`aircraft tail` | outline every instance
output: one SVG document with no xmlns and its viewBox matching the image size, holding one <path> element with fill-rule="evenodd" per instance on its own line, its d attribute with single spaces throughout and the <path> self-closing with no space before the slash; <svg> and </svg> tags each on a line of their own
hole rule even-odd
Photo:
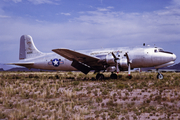
<svg viewBox="0 0 180 120">
<path fill-rule="evenodd" d="M 19 60 L 28 59 L 28 58 L 32 58 L 42 55 L 43 53 L 38 50 L 35 46 L 32 38 L 30 35 L 22 35 L 20 39 L 20 45 L 19 56 Z"/>
</svg>

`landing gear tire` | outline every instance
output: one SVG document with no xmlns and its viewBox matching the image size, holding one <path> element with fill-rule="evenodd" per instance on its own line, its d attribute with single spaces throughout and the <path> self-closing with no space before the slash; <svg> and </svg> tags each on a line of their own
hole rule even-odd
<svg viewBox="0 0 180 120">
<path fill-rule="evenodd" d="M 163 79 L 164 77 L 160 72 L 159 74 L 158 72 L 157 79 Z"/>
<path fill-rule="evenodd" d="M 110 76 L 111 79 L 117 79 L 117 74 L 112 73 Z"/>
<path fill-rule="evenodd" d="M 103 80 L 104 79 L 104 75 L 102 74 L 97 74 L 96 76 L 96 80 Z"/>
<path fill-rule="evenodd" d="M 132 75 L 128 75 L 127 78 L 132 79 Z"/>
</svg>

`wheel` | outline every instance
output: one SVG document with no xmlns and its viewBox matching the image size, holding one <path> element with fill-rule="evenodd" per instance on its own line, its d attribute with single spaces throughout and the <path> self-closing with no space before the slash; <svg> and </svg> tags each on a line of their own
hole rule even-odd
<svg viewBox="0 0 180 120">
<path fill-rule="evenodd" d="M 132 79 L 132 75 L 128 75 L 126 78 Z"/>
<path fill-rule="evenodd" d="M 102 74 L 97 74 L 96 77 L 97 80 L 103 80 L 104 79 L 104 75 Z"/>
<path fill-rule="evenodd" d="M 113 72 L 110 76 L 111 79 L 117 79 L 117 74 L 113 74 Z"/>
<path fill-rule="evenodd" d="M 163 79 L 163 76 L 160 72 L 159 74 L 158 72 L 157 79 Z"/>
</svg>

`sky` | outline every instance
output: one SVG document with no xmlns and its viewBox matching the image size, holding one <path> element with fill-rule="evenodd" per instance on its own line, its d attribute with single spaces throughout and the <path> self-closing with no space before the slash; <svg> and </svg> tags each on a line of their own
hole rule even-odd
<svg viewBox="0 0 180 120">
<path fill-rule="evenodd" d="M 19 43 L 21 35 L 26 34 L 31 35 L 37 48 L 42 52 L 52 52 L 51 49 L 62 48 L 67 48 L 75 50 L 92 49 L 122 47 L 134 47 L 141 46 L 145 43 L 151 46 L 155 46 L 160 47 L 167 51 L 174 52 L 177 56 L 176 63 L 179 63 L 180 59 L 178 56 L 180 56 L 180 1 L 178 0 L 0 0 L 0 63 L 16 62 L 19 61 Z"/>
</svg>

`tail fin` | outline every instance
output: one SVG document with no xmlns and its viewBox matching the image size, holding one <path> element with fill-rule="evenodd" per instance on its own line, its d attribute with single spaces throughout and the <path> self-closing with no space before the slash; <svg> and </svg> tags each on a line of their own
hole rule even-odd
<svg viewBox="0 0 180 120">
<path fill-rule="evenodd" d="M 43 53 L 38 50 L 35 46 L 33 42 L 33 40 L 31 36 L 29 35 L 22 35 L 20 39 L 20 45 L 19 56 L 19 60 L 31 58 L 36 57 L 43 54 Z"/>
</svg>

